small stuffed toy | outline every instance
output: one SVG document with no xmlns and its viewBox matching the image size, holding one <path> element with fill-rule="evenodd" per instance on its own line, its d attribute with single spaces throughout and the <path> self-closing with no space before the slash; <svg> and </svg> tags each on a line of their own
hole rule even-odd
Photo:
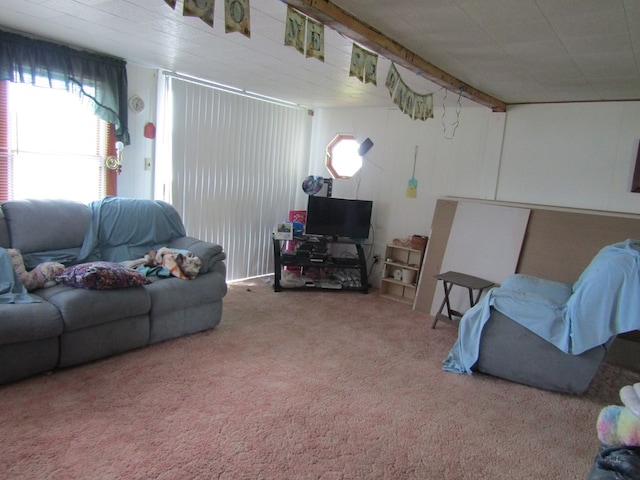
<svg viewBox="0 0 640 480">
<path fill-rule="evenodd" d="M 640 382 L 633 385 L 624 386 L 620 391 L 620 397 L 624 406 L 611 405 L 602 409 L 597 420 L 597 430 L 600 441 L 604 444 L 611 446 L 640 446 Z"/>
<path fill-rule="evenodd" d="M 45 262 L 38 265 L 31 271 L 27 271 L 24 262 L 23 258 L 19 250 L 15 249 L 6 249 L 9 255 L 15 272 L 18 279 L 29 292 L 41 288 L 45 288 L 53 286 L 57 284 L 56 277 L 60 275 L 65 268 L 63 264 L 55 262 Z"/>
</svg>

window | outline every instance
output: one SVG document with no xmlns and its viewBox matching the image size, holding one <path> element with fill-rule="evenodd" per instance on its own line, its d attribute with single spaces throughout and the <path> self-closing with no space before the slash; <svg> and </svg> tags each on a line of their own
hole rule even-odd
<svg viewBox="0 0 640 480">
<path fill-rule="evenodd" d="M 363 163 L 362 158 L 358 153 L 359 145 L 354 136 L 347 134 L 338 134 L 328 145 L 326 151 L 325 165 L 334 179 L 349 179 L 361 169 Z"/>
<path fill-rule="evenodd" d="M 107 189 L 107 177 L 111 178 L 103 162 L 108 152 L 109 124 L 95 116 L 91 107 L 80 101 L 79 97 L 64 90 L 39 87 L 20 83 L 0 82 L 0 97 L 0 200 L 35 198 L 62 198 L 86 203 L 101 198 L 107 193 L 114 194 L 111 184 Z"/>
</svg>

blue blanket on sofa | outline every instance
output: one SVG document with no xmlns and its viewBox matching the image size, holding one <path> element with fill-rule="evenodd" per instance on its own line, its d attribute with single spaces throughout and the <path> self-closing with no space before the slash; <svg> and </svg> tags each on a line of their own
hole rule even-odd
<svg viewBox="0 0 640 480">
<path fill-rule="evenodd" d="M 166 245 L 171 241 L 186 235 L 183 224 L 178 214 L 172 206 L 162 201 L 154 201 L 115 197 L 107 197 L 89 204 L 92 216 L 77 263 L 92 261 L 97 258 L 108 261 L 119 262 L 143 257 L 149 250 L 154 250 Z"/>
<path fill-rule="evenodd" d="M 34 303 L 40 302 L 40 300 L 28 294 L 26 289 L 17 277 L 9 254 L 5 249 L 0 247 L 0 304 L 11 304 Z"/>
<path fill-rule="evenodd" d="M 466 312 L 460 322 L 458 338 L 443 364 L 443 369 L 451 372 L 471 374 L 471 369 L 478 359 L 482 329 L 489 319 L 492 307 L 509 317 L 553 344 L 563 352 L 576 355 L 605 343 L 615 335 L 640 328 L 640 241 L 630 239 L 623 242 L 604 247 L 593 259 L 575 284 L 571 285 L 518 274 L 510 276 L 501 287 L 492 289 L 473 307 Z"/>
</svg>

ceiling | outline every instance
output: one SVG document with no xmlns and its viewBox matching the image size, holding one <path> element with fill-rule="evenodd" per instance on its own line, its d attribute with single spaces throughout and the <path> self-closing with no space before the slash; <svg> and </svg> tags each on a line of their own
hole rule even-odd
<svg viewBox="0 0 640 480">
<path fill-rule="evenodd" d="M 378 0 L 331 0 L 334 4 L 406 48 L 414 54 L 464 83 L 507 104 L 588 101 L 640 100 L 640 3 L 636 0 Z M 365 84 L 348 75 L 353 40 L 333 28 L 325 28 L 325 62 L 305 57 L 292 48 L 283 44 L 287 4 L 277 0 L 250 0 L 251 39 L 239 33 L 224 34 L 224 0 L 216 1 L 213 28 L 197 18 L 182 16 L 183 0 L 178 0 L 175 11 L 161 0 L 0 0 L 0 27 L 27 33 L 55 41 L 121 57 L 131 64 L 166 69 L 300 104 L 315 107 L 346 106 L 393 106 L 384 84 L 391 61 L 380 51 L 377 85 Z M 434 102 L 444 101 L 445 89 L 408 69 L 398 67 L 403 80 L 417 93 L 434 93 Z M 453 88 L 448 99 L 454 101 L 458 94 Z"/>
</svg>

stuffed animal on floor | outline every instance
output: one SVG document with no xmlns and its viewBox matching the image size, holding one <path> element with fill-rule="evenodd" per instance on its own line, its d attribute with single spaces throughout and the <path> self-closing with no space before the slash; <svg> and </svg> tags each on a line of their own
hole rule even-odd
<svg viewBox="0 0 640 480">
<path fill-rule="evenodd" d="M 620 391 L 620 397 L 624 406 L 611 405 L 602 409 L 597 420 L 597 430 L 600 441 L 604 444 L 611 446 L 640 446 L 640 382 L 633 385 L 624 386 Z"/>
<path fill-rule="evenodd" d="M 51 287 L 57 284 L 56 277 L 60 275 L 65 268 L 63 264 L 55 262 L 45 262 L 38 265 L 31 271 L 27 271 L 24 262 L 23 258 L 19 250 L 15 249 L 6 249 L 9 255 L 15 272 L 18 279 L 28 291 L 32 291 L 41 288 Z"/>
</svg>

